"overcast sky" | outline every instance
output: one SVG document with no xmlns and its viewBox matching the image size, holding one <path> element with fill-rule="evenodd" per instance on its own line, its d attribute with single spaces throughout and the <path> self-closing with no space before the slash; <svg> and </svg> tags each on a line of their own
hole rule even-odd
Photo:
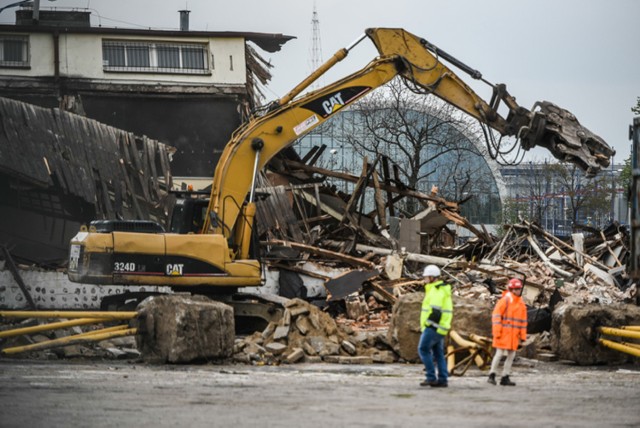
<svg viewBox="0 0 640 428">
<path fill-rule="evenodd" d="M 175 29 L 179 27 L 179 9 L 190 9 L 190 29 L 195 30 L 220 31 L 242 31 L 280 33 L 297 37 L 276 53 L 263 53 L 273 64 L 273 79 L 268 88 L 267 97 L 274 99 L 285 94 L 310 72 L 312 21 L 314 2 L 318 13 L 322 54 L 325 61 L 337 50 L 350 44 L 368 27 L 400 27 L 422 37 L 483 73 L 483 77 L 493 83 L 503 83 L 522 106 L 529 108 L 538 100 L 549 100 L 574 113 L 580 122 L 616 149 L 615 163 L 621 162 L 629 153 L 628 128 L 633 116 L 631 111 L 640 93 L 640 0 L 392 0 L 226 0 L 60 0 L 53 2 L 41 0 L 41 7 L 68 7 L 87 8 L 93 13 L 92 24 L 113 27 Z M 376 52 L 371 43 L 367 39 L 326 77 L 324 83 L 328 83 L 360 69 L 374 57 Z M 487 101 L 491 95 L 487 85 L 478 85 L 465 75 L 460 76 Z M 14 10 L 5 10 L 0 16 L 0 23 L 14 23 Z M 1 7 L 17 0 L 0 0 Z"/>
</svg>

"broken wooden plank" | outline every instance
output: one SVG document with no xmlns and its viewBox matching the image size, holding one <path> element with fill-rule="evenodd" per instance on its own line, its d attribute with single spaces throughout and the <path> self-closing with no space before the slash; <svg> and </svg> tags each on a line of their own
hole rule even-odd
<svg viewBox="0 0 640 428">
<path fill-rule="evenodd" d="M 396 302 L 397 298 L 391 293 L 386 290 L 383 286 L 379 284 L 375 281 L 370 281 L 369 285 L 387 301 L 388 303 L 393 304 Z"/>
<path fill-rule="evenodd" d="M 350 224 L 358 228 L 360 232 L 365 238 L 371 242 L 379 243 L 385 239 L 379 235 L 377 235 L 362 227 L 362 225 L 358 223 L 354 220 L 350 220 Z M 343 218 L 343 213 L 337 211 L 327 204 L 321 202 L 322 211 L 330 215 L 337 220 L 339 221 Z M 297 190 L 293 193 L 302 196 L 308 203 L 314 204 L 317 202 L 313 196 L 306 192 L 302 190 Z"/>
<path fill-rule="evenodd" d="M 271 241 L 261 242 L 261 245 L 280 245 L 287 246 L 298 249 L 327 258 L 339 260 L 346 263 L 357 266 L 362 266 L 371 269 L 375 266 L 372 262 L 367 261 L 340 253 L 304 244 L 281 240 L 269 240 Z"/>
<path fill-rule="evenodd" d="M 360 196 L 366 185 L 368 177 L 368 167 L 367 158 L 365 155 L 363 162 L 363 169 L 349 200 L 344 208 L 344 212 L 340 220 L 340 224 L 344 224 L 348 218 L 354 225 L 355 223 L 350 216 L 353 207 Z"/>
<path fill-rule="evenodd" d="M 300 268 L 300 267 L 288 265 L 283 263 L 270 263 L 269 266 L 274 268 L 286 270 L 293 272 L 299 273 L 299 274 L 311 277 L 318 279 L 325 280 L 325 281 L 331 279 L 331 276 L 323 275 L 316 272 L 311 271 Z"/>
<path fill-rule="evenodd" d="M 406 196 L 414 197 L 420 200 L 426 201 L 428 200 L 436 202 L 449 209 L 458 210 L 458 205 L 454 202 L 448 201 L 442 198 L 428 195 L 421 192 L 410 189 L 402 189 L 391 185 L 381 184 L 381 189 Z M 349 174 L 337 172 L 322 168 L 313 167 L 291 160 L 285 160 L 284 163 L 291 168 L 298 168 L 308 172 L 312 172 L 329 177 L 332 177 L 355 183 L 359 180 L 359 177 Z"/>
<path fill-rule="evenodd" d="M 452 263 L 455 260 L 446 258 L 434 256 L 412 253 L 403 253 L 402 256 L 407 260 L 423 263 L 430 264 L 435 264 L 441 266 L 445 266 Z M 383 248 L 374 247 L 362 244 L 356 244 L 356 251 L 367 252 L 372 252 L 381 255 L 388 255 L 397 252 L 394 250 Z"/>
<path fill-rule="evenodd" d="M 532 236 L 528 236 L 527 239 L 533 249 L 537 254 L 543 261 L 545 265 L 555 272 L 562 276 L 568 278 L 574 275 L 556 266 L 546 255 L 540 248 L 536 241 Z"/>
<path fill-rule="evenodd" d="M 390 185 L 389 164 L 389 160 L 387 156 L 383 156 L 382 158 L 383 180 L 384 185 Z M 387 195 L 389 214 L 392 218 L 395 216 L 395 208 L 392 202 L 393 198 L 393 193 L 389 190 L 387 190 Z"/>
<path fill-rule="evenodd" d="M 589 263 L 596 265 L 602 269 L 607 269 L 609 268 L 583 251 L 579 251 L 563 241 L 559 239 L 553 235 L 549 234 L 541 228 L 530 222 L 524 220 L 524 224 L 530 229 L 538 233 L 546 236 L 558 245 L 563 246 L 577 252 L 590 262 Z M 515 224 L 514 227 L 518 227 Z"/>
<path fill-rule="evenodd" d="M 381 229 L 386 230 L 388 226 L 386 220 L 386 206 L 382 194 L 379 181 L 377 172 L 374 170 L 372 175 L 374 190 L 374 199 L 377 210 L 378 222 Z"/>
</svg>

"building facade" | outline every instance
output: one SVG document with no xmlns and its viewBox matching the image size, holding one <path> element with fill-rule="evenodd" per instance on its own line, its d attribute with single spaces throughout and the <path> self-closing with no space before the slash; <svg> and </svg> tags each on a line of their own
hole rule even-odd
<svg viewBox="0 0 640 428">
<path fill-rule="evenodd" d="M 172 171 L 175 177 L 205 177 L 210 182 L 219 154 L 233 132 L 259 100 L 259 85 L 270 78 L 269 71 L 256 60 L 258 54 L 249 42 L 267 52 L 277 52 L 291 37 L 278 34 L 233 32 L 175 31 L 94 27 L 90 26 L 90 12 L 39 11 L 39 20 L 33 20 L 33 10 L 28 8 L 16 11 L 16 25 L 0 25 L 0 90 L 3 96 L 45 107 L 56 107 L 94 119 L 111 126 L 156 139 L 177 149 L 172 162 Z"/>
</svg>

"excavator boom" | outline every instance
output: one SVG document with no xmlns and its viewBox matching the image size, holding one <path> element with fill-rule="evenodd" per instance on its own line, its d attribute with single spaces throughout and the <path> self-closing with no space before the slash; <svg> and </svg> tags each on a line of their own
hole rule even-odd
<svg viewBox="0 0 640 428">
<path fill-rule="evenodd" d="M 517 136 L 523 149 L 528 150 L 537 146 L 547 148 L 557 159 L 577 164 L 589 177 L 608 166 L 610 157 L 615 153 L 603 140 L 581 125 L 571 113 L 547 101 L 535 103 L 534 112 L 518 105 L 503 85 L 492 85 L 494 90 L 490 105 L 482 99 L 432 52 L 441 53 L 434 45 L 402 29 L 372 28 L 365 31 L 381 55 L 361 70 L 337 82 L 297 99 L 297 95 L 333 65 L 347 56 L 349 48 L 339 50 L 327 63 L 274 105 L 270 113 L 250 121 L 236 133 L 225 149 L 218 164 L 212 188 L 210 212 L 215 213 L 215 226 L 209 230 L 209 223 L 205 224 L 204 232 L 227 234 L 232 230 L 251 186 L 252 176 L 245 171 L 257 154 L 252 145 L 258 142 L 261 149 L 257 166 L 260 170 L 277 153 L 354 101 L 400 74 L 408 84 L 435 95 L 465 112 L 504 136 Z M 481 78 L 479 73 L 447 54 L 448 58 L 469 72 L 472 77 Z M 497 112 L 502 102 L 509 111 L 505 119 Z"/>
</svg>

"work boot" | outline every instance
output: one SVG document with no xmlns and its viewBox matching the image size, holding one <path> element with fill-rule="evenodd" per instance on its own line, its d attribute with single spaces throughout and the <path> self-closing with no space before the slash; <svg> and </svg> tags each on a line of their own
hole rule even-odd
<svg viewBox="0 0 640 428">
<path fill-rule="evenodd" d="M 448 387 L 448 385 L 449 384 L 440 382 L 436 382 L 429 385 L 432 387 Z"/>
<path fill-rule="evenodd" d="M 420 386 L 433 386 L 438 382 L 434 380 L 432 381 L 426 380 L 422 382 L 421 381 Z"/>
<path fill-rule="evenodd" d="M 487 382 L 493 385 L 496 385 L 496 382 L 495 377 L 496 377 L 495 373 L 490 373 L 488 378 Z"/>
<path fill-rule="evenodd" d="M 505 386 L 514 386 L 517 384 L 510 380 L 509 376 L 507 375 L 508 376 L 503 376 L 500 381 L 500 385 Z"/>
</svg>

